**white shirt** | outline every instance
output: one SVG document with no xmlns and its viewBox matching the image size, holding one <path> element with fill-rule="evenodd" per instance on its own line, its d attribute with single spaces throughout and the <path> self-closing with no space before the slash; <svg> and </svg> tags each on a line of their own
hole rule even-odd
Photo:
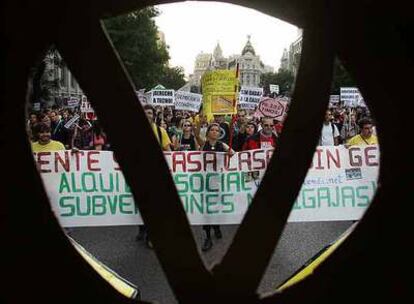
<svg viewBox="0 0 414 304">
<path fill-rule="evenodd" d="M 321 137 L 320 140 L 319 145 L 324 146 L 328 146 L 332 145 L 333 146 L 335 144 L 334 139 L 334 137 L 338 137 L 340 135 L 338 130 L 336 126 L 334 125 L 333 124 L 334 129 L 334 133 L 333 131 L 331 122 L 326 125 L 324 122 L 322 129 Z"/>
</svg>

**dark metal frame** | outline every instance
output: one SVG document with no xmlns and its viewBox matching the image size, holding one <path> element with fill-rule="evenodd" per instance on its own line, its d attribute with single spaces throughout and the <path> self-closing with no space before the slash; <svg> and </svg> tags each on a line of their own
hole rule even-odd
<svg viewBox="0 0 414 304">
<path fill-rule="evenodd" d="M 82 88 L 89 97 L 113 144 L 114 151 L 132 191 L 144 220 L 149 227 L 155 252 L 178 301 L 182 303 L 247 303 L 350 302 L 359 299 L 381 302 L 393 297 L 393 302 L 402 302 L 412 295 L 405 277 L 408 273 L 406 266 L 413 251 L 407 246 L 411 236 L 408 229 L 410 172 L 409 133 L 406 104 L 411 102 L 410 89 L 413 72 L 412 49 L 413 16 L 403 2 L 395 1 L 392 6 L 375 1 L 315 0 L 224 1 L 254 8 L 304 28 L 302 56 L 291 108 L 280 142 L 260 187 L 226 255 L 220 263 L 208 270 L 202 262 L 166 163 L 139 104 L 128 76 L 99 19 L 167 1 L 98 0 L 22 1 L 5 0 L 1 5 L 1 39 L 3 46 L 0 50 L 2 79 L 0 85 L 0 149 L 4 178 L 0 208 L 1 272 L 4 282 L 0 286 L 0 302 L 5 303 L 53 302 L 66 303 L 129 303 L 87 265 L 71 246 L 53 215 L 40 178 L 35 167 L 25 129 L 25 110 L 29 70 L 51 44 L 55 44 Z M 339 57 L 356 80 L 378 124 L 381 156 L 379 188 L 369 209 L 353 233 L 337 251 L 322 264 L 314 275 L 281 293 L 262 297 L 255 293 L 282 231 L 311 161 L 328 101 L 334 56 Z M 144 175 L 151 183 L 144 184 L 139 182 Z M 37 280 L 38 276 L 47 277 L 47 283 Z M 134 131 L 125 136 L 125 128 Z M 278 185 L 276 197 L 273 185 Z"/>
</svg>

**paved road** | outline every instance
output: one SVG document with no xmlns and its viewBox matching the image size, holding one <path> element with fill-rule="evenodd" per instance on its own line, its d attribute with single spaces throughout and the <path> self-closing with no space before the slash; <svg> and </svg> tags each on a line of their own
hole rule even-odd
<svg viewBox="0 0 414 304">
<path fill-rule="evenodd" d="M 125 226 L 123 227 L 107 227 L 77 228 L 72 231 L 71 236 L 103 262 L 125 278 L 138 286 L 141 292 L 143 300 L 156 301 L 160 303 L 177 303 L 162 271 L 153 251 L 146 248 L 142 242 L 135 242 L 137 227 Z M 313 223 L 289 223 L 286 228 L 275 254 L 274 254 L 259 288 L 259 292 L 270 292 L 293 273 L 300 266 L 327 244 L 338 237 L 350 226 L 352 222 L 317 222 Z M 223 256 L 231 241 L 237 228 L 234 224 L 229 226 L 223 226 L 223 239 L 216 241 L 212 250 L 202 254 L 207 265 L 220 260 Z M 199 246 L 202 242 L 202 232 L 201 227 L 196 226 L 192 229 Z"/>
</svg>

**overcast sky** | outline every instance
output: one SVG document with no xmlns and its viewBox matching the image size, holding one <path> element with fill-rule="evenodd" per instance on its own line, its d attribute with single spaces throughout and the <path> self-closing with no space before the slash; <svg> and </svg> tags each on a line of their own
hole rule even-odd
<svg viewBox="0 0 414 304">
<path fill-rule="evenodd" d="M 155 19 L 157 25 L 164 34 L 171 58 L 170 65 L 184 67 L 186 75 L 192 74 L 195 58 L 201 51 L 205 53 L 212 53 L 218 41 L 225 57 L 234 54 L 240 54 L 247 40 L 247 35 L 251 35 L 251 41 L 257 55 L 261 57 L 262 62 L 275 68 L 279 67 L 284 48 L 288 48 L 289 44 L 297 38 L 297 27 L 285 22 L 248 8 L 234 5 L 216 2 L 181 2 L 183 3 L 170 4 L 157 6 L 161 12 L 160 16 Z"/>
</svg>

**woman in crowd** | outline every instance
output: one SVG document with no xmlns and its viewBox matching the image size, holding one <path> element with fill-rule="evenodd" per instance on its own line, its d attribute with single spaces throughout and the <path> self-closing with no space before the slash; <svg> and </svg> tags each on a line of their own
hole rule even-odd
<svg viewBox="0 0 414 304">
<path fill-rule="evenodd" d="M 193 127 L 192 123 L 188 120 L 181 120 L 183 121 L 182 126 L 182 131 L 181 135 L 179 135 L 175 144 L 174 150 L 181 151 L 190 151 L 199 150 L 200 146 L 197 141 L 193 133 Z"/>
<path fill-rule="evenodd" d="M 230 154 L 234 154 L 234 151 L 226 144 L 218 139 L 220 135 L 220 125 L 217 123 L 212 123 L 207 127 L 206 141 L 203 146 L 201 151 L 224 152 L 229 152 Z M 211 237 L 211 231 L 213 228 L 216 239 L 222 239 L 222 234 L 219 225 L 203 225 L 203 229 L 205 232 L 205 237 L 202 248 L 202 251 L 207 251 L 212 248 L 213 244 Z"/>
<path fill-rule="evenodd" d="M 92 125 L 92 141 L 90 142 L 90 146 L 92 150 L 106 150 L 107 146 L 107 139 L 105 134 L 102 129 L 98 121 L 99 120 L 95 120 Z"/>
</svg>

